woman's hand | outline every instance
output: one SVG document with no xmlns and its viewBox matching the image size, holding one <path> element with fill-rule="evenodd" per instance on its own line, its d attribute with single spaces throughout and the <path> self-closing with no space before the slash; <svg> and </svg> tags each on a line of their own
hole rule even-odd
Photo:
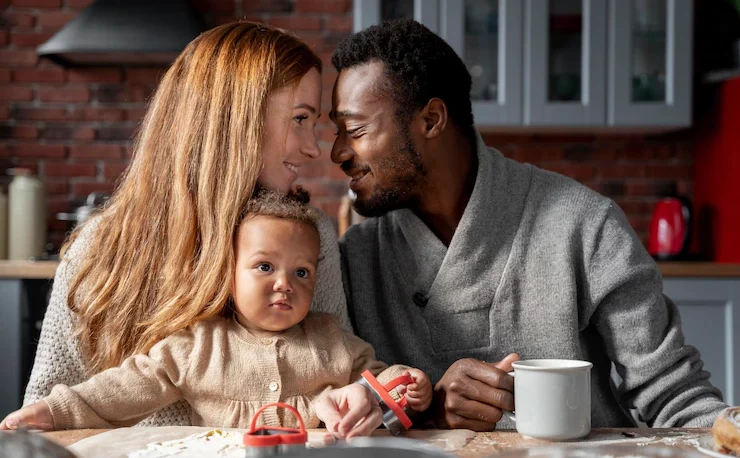
<svg viewBox="0 0 740 458">
<path fill-rule="evenodd" d="M 0 423 L 0 430 L 13 430 L 21 428 L 42 430 L 49 431 L 54 429 L 53 419 L 50 408 L 46 402 L 42 400 L 13 412 L 6 416 L 4 420 Z"/>
<path fill-rule="evenodd" d="M 396 388 L 398 393 L 405 396 L 408 404 L 414 411 L 419 412 L 425 411 L 431 405 L 433 392 L 431 383 L 427 375 L 423 371 L 413 368 L 404 372 L 405 375 L 409 375 L 415 382 L 408 385 L 400 385 Z"/>
<path fill-rule="evenodd" d="M 368 436 L 378 427 L 382 424 L 382 412 L 376 400 L 368 389 L 357 383 L 353 383 L 344 387 L 328 391 L 314 402 L 314 408 L 317 415 L 325 424 L 328 431 L 341 438 L 351 438 L 357 436 Z"/>
</svg>

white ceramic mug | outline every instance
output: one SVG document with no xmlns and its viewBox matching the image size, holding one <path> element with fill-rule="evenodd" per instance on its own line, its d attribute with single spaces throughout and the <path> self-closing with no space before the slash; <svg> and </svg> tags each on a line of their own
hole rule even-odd
<svg viewBox="0 0 740 458">
<path fill-rule="evenodd" d="M 593 364 L 586 361 L 550 359 L 521 360 L 512 364 L 514 378 L 515 412 L 504 412 L 506 416 L 515 422 L 518 433 L 529 437 L 548 440 L 564 440 L 580 438 L 589 434 L 591 429 L 591 388 L 590 371 Z"/>
</svg>

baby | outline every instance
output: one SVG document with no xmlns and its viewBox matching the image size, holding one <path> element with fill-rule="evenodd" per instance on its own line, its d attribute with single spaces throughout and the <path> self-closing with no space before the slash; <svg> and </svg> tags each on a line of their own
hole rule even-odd
<svg viewBox="0 0 740 458">
<path fill-rule="evenodd" d="M 249 203 L 235 232 L 235 267 L 232 282 L 232 302 L 213 318 L 197 322 L 159 342 L 145 355 L 132 355 L 118 367 L 106 370 L 75 386 L 56 385 L 45 399 L 10 414 L 0 424 L 0 429 L 32 428 L 45 430 L 60 429 L 107 428 L 133 425 L 161 408 L 184 398 L 192 408 L 192 424 L 199 426 L 247 428 L 255 412 L 265 404 L 280 401 L 295 407 L 304 419 L 307 428 L 317 428 L 321 420 L 311 403 L 327 391 L 356 382 L 367 368 L 383 383 L 407 372 L 415 381 L 403 388 L 409 406 L 417 412 L 424 411 L 431 403 L 432 387 L 428 377 L 420 370 L 397 365 L 389 367 L 376 359 L 373 348 L 361 339 L 342 330 L 333 316 L 309 311 L 316 279 L 320 240 L 316 222 L 319 216 L 307 203 L 307 193 L 282 194 L 262 189 Z M 260 425 L 296 427 L 296 422 L 288 412 L 269 409 L 261 415 Z M 346 433 L 347 437 L 371 432 L 361 419 Z M 204 309 L 215 304 L 203 304 Z"/>
</svg>

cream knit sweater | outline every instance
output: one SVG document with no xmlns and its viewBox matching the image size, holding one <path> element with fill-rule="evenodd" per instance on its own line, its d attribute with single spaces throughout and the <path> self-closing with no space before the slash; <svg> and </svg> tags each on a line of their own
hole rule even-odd
<svg viewBox="0 0 740 458">
<path fill-rule="evenodd" d="M 192 406 L 191 423 L 198 426 L 248 428 L 253 416 L 265 404 L 279 401 L 288 404 L 299 412 L 307 428 L 317 428 L 320 422 L 311 403 L 327 390 L 344 386 L 356 381 L 364 370 L 370 370 L 383 385 L 403 373 L 407 366 L 388 366 L 376 360 L 373 348 L 357 337 L 341 329 L 333 315 L 311 312 L 303 322 L 276 336 L 259 338 L 253 335 L 233 318 L 218 317 L 198 323 L 174 334 L 155 345 L 147 355 L 132 355 L 119 366 L 106 370 L 75 386 L 57 385 L 45 400 L 51 409 L 55 429 L 107 428 L 132 425 L 162 407 L 184 399 Z M 269 408 L 258 419 L 259 425 L 298 427 L 297 420 L 286 410 Z"/>
<path fill-rule="evenodd" d="M 80 267 L 85 255 L 95 249 L 92 243 L 97 220 L 93 219 L 83 229 L 81 234 L 67 252 L 56 272 L 50 301 L 44 319 L 35 361 L 25 394 L 24 405 L 34 403 L 49 395 L 54 385 L 63 384 L 70 386 L 78 384 L 86 380 L 85 362 L 77 341 L 73 336 L 75 316 L 67 306 L 68 288 L 71 280 Z M 351 331 L 343 289 L 336 232 L 329 218 L 324 214 L 318 224 L 321 240 L 321 249 L 313 301 L 311 310 L 331 313 L 337 317 L 342 328 Z M 138 424 L 139 426 L 191 425 L 190 406 L 183 401 L 179 401 L 158 411 Z"/>
</svg>

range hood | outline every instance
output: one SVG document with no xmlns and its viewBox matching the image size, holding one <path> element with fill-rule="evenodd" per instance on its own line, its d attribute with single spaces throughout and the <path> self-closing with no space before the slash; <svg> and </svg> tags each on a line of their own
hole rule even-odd
<svg viewBox="0 0 740 458">
<path fill-rule="evenodd" d="M 188 43 L 207 28 L 186 0 L 97 0 L 45 42 L 37 48 L 37 54 L 67 67 L 132 65 L 137 66 L 168 66 Z"/>
</svg>

